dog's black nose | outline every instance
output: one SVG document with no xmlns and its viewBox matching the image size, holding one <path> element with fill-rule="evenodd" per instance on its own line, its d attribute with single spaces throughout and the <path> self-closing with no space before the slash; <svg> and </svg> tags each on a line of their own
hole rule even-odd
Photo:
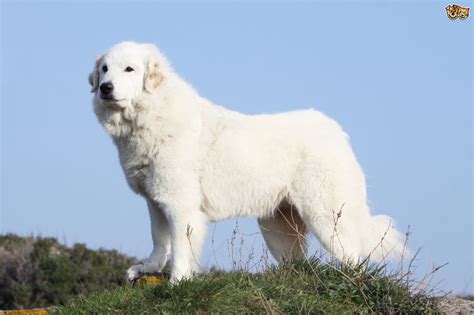
<svg viewBox="0 0 474 315">
<path fill-rule="evenodd" d="M 103 95 L 108 95 L 113 91 L 114 87 L 112 83 L 110 82 L 105 82 L 100 85 L 100 90 Z"/>
</svg>

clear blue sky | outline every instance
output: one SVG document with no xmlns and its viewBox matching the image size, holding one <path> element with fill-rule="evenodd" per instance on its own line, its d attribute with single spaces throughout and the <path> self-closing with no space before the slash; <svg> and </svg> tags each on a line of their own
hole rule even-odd
<svg viewBox="0 0 474 315">
<path fill-rule="evenodd" d="M 155 43 L 165 52 L 179 73 L 203 95 L 224 106 L 250 114 L 275 112 L 311 107 L 317 108 L 340 122 L 351 137 L 354 149 L 367 176 L 369 197 L 374 212 L 391 215 L 403 231 L 411 224 L 411 248 L 424 247 L 417 261 L 418 273 L 422 274 L 434 264 L 449 262 L 436 279 L 445 279 L 441 286 L 458 292 L 473 293 L 472 120 L 473 83 L 472 16 L 464 21 L 447 19 L 444 8 L 449 2 L 278 3 L 188 4 L 133 2 L 8 2 L 2 1 L 1 96 L 2 117 L 1 232 L 54 236 L 68 243 L 83 242 L 94 248 L 114 248 L 143 259 L 152 250 L 146 203 L 129 189 L 120 168 L 115 147 L 97 122 L 93 113 L 87 78 L 97 54 L 123 39 Z M 231 236 L 235 220 L 215 225 L 214 245 L 217 258 L 213 254 L 210 236 L 203 255 L 203 265 L 229 266 L 228 240 Z M 261 252 L 261 239 L 254 221 L 238 220 L 248 247 L 254 247 L 257 257 Z"/>
</svg>

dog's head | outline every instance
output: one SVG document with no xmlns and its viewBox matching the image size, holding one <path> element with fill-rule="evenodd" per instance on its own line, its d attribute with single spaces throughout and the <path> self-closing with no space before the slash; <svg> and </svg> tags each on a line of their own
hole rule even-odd
<svg viewBox="0 0 474 315">
<path fill-rule="evenodd" d="M 97 58 L 94 69 L 89 76 L 89 82 L 92 88 L 91 90 L 104 106 L 117 109 L 129 106 L 138 97 L 143 93 L 156 93 L 166 78 L 164 73 L 167 63 L 165 58 L 154 45 L 148 44 L 140 44 L 132 42 L 124 42 L 118 44 L 113 47 L 105 54 Z"/>
<path fill-rule="evenodd" d="M 89 82 L 91 86 L 91 92 L 94 93 L 94 107 L 97 114 L 102 123 L 117 126 L 123 123 L 123 119 L 127 120 L 131 120 L 137 111 L 136 105 L 136 101 L 146 94 L 150 95 L 159 93 L 161 88 L 167 80 L 167 73 L 171 72 L 169 64 L 165 58 L 153 44 L 141 44 L 133 42 L 122 42 L 112 47 L 108 52 L 103 55 L 99 56 L 96 60 L 94 69 L 89 76 Z"/>
</svg>

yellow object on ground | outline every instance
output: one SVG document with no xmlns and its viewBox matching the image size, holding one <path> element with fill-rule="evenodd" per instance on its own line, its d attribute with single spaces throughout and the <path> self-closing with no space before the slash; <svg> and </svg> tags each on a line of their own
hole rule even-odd
<svg viewBox="0 0 474 315">
<path fill-rule="evenodd" d="M 156 274 L 154 275 L 144 275 L 134 281 L 132 284 L 134 287 L 137 286 L 144 286 L 157 284 L 163 281 L 166 281 L 167 279 L 166 275 L 162 274 Z"/>
</svg>

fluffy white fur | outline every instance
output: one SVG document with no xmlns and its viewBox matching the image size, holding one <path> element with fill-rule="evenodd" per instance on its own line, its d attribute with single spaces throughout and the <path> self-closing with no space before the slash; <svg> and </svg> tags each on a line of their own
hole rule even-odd
<svg viewBox="0 0 474 315">
<path fill-rule="evenodd" d="M 154 248 L 148 259 L 143 264 L 132 266 L 127 273 L 130 280 L 145 272 L 158 272 L 170 260 L 173 281 L 192 276 L 197 267 L 197 262 L 205 235 L 207 222 L 246 216 L 257 218 L 270 252 L 278 261 L 306 255 L 305 236 L 307 232 L 314 233 L 325 248 L 340 260 L 357 259 L 369 256 L 375 260 L 401 255 L 403 248 L 403 236 L 393 228 L 390 218 L 385 216 L 371 216 L 367 205 L 365 180 L 345 133 L 335 121 L 313 109 L 270 115 L 246 115 L 225 109 L 200 96 L 195 90 L 176 74 L 163 54 L 154 45 L 124 42 L 113 47 L 96 61 L 96 66 L 89 79 L 94 95 L 94 110 L 100 122 L 111 136 L 118 149 L 120 161 L 131 189 L 145 198 L 149 208 Z M 100 84 L 110 82 L 114 85 L 113 100 L 105 100 L 101 97 Z M 133 72 L 123 71 L 127 67 L 133 67 Z"/>
</svg>

